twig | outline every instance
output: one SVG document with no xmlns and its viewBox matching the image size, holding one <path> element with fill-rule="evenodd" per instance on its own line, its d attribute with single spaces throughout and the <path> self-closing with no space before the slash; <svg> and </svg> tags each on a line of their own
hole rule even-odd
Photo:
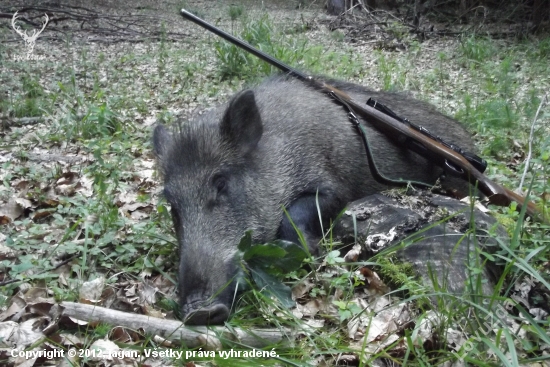
<svg viewBox="0 0 550 367">
<path fill-rule="evenodd" d="M 180 321 L 164 319 L 109 309 L 92 305 L 69 302 L 61 302 L 62 314 L 63 315 L 90 322 L 98 322 L 125 327 L 135 330 L 141 330 L 145 333 L 154 336 L 158 335 L 173 342 L 184 344 L 188 348 L 207 347 L 205 348 L 221 346 L 221 342 L 235 343 L 255 348 L 260 348 L 285 342 L 294 337 L 290 330 L 280 329 L 264 329 L 246 330 L 239 328 L 231 328 L 219 326 L 209 328 L 202 326 L 187 327 Z"/>
<path fill-rule="evenodd" d="M 541 109 L 547 99 L 547 94 L 545 94 L 540 103 L 536 113 L 535 117 L 531 126 L 528 144 L 528 154 L 524 164 L 525 164 L 523 175 L 522 175 L 518 189 L 518 193 L 522 193 L 522 189 L 524 182 L 525 178 L 527 174 L 532 153 L 532 147 L 534 131 L 534 128 L 539 115 Z"/>
<path fill-rule="evenodd" d="M 159 17 L 139 14 L 118 15 L 114 14 L 102 14 L 94 10 L 86 8 L 66 5 L 46 4 L 42 5 L 30 6 L 20 9 L 18 13 L 27 13 L 18 19 L 37 28 L 37 23 L 32 21 L 29 12 L 39 12 L 43 17 L 44 13 L 49 14 L 50 20 L 46 32 L 55 32 L 64 34 L 68 32 L 82 32 L 100 36 L 107 36 L 112 38 L 101 37 L 94 40 L 101 42 L 141 42 L 152 40 L 180 41 L 188 38 L 189 34 L 178 32 L 158 30 Z M 0 18 L 12 18 L 11 8 L 0 8 Z M 10 26 L 0 23 L 0 27 L 8 27 Z"/>
</svg>

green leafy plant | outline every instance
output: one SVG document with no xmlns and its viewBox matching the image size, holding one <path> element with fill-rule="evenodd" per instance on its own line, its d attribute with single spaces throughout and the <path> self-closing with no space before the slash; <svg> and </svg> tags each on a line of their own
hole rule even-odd
<svg viewBox="0 0 550 367">
<path fill-rule="evenodd" d="M 248 21 L 244 24 L 239 36 L 242 40 L 276 58 L 290 65 L 298 65 L 310 72 L 326 73 L 326 70 L 333 70 L 335 75 L 353 75 L 359 73 L 360 65 L 352 56 L 328 51 L 322 45 L 310 45 L 308 39 L 292 38 L 285 38 L 281 33 L 276 31 L 269 17 L 265 16 L 255 21 Z M 242 78 L 252 80 L 278 72 L 276 68 L 245 51 L 225 41 L 219 40 L 215 42 L 216 55 L 220 72 L 222 79 Z"/>
<path fill-rule="evenodd" d="M 291 298 L 291 291 L 289 287 L 281 282 L 281 279 L 289 273 L 299 268 L 307 255 L 303 247 L 291 242 L 280 240 L 270 243 L 253 245 L 251 231 L 247 231 L 240 241 L 238 248 L 240 252 L 236 255 L 245 271 L 249 273 L 257 288 L 268 295 L 273 296 L 279 300 L 286 307 L 291 307 L 294 303 Z"/>
<path fill-rule="evenodd" d="M 386 91 L 395 91 L 402 90 L 405 85 L 405 73 L 400 66 L 393 57 L 388 57 L 384 54 L 378 51 L 377 56 L 377 61 L 378 73 L 379 77 L 382 81 L 382 89 Z"/>
<path fill-rule="evenodd" d="M 489 40 L 482 38 L 474 36 L 468 36 L 461 39 L 460 45 L 459 49 L 463 57 L 469 65 L 475 67 L 479 65 L 484 61 L 490 58 L 494 55 L 494 48 L 492 44 Z"/>
<path fill-rule="evenodd" d="M 243 16 L 244 10 L 244 9 L 243 5 L 232 5 L 234 4 L 230 5 L 228 10 L 229 16 L 231 20 L 231 30 L 233 33 L 234 25 L 234 21 Z"/>
</svg>

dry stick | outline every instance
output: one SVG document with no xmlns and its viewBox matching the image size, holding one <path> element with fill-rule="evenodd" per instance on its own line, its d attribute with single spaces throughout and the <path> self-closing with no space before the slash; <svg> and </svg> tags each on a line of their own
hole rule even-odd
<svg viewBox="0 0 550 367">
<path fill-rule="evenodd" d="M 532 152 L 532 147 L 534 131 L 534 127 L 538 118 L 541 109 L 547 99 L 547 95 L 545 95 L 542 99 L 537 110 L 535 117 L 531 126 L 528 144 L 528 155 L 525 161 L 525 167 L 523 175 L 522 175 L 518 189 L 517 193 L 522 193 L 522 189 L 527 172 L 529 167 L 529 163 L 531 158 Z"/>
<path fill-rule="evenodd" d="M 81 29 L 71 29 L 76 32 L 89 32 L 101 35 L 117 37 L 117 39 L 110 40 L 106 38 L 95 39 L 94 41 L 99 42 L 111 43 L 118 42 L 143 42 L 149 40 L 159 40 L 164 37 L 167 41 L 180 41 L 190 36 L 185 33 L 167 31 L 163 36 L 160 31 L 147 29 L 147 26 L 140 23 L 144 20 L 153 20 L 158 23 L 158 18 L 151 16 L 138 14 L 122 15 L 104 15 L 93 10 L 81 7 L 65 6 L 32 6 L 19 10 L 19 14 L 31 11 L 38 11 L 53 14 L 46 31 L 65 33 L 67 30 L 62 27 L 53 26 L 53 23 L 57 23 L 63 21 L 70 21 L 81 22 Z M 10 8 L 4 8 L 0 7 L 0 18 L 12 19 L 13 14 L 9 12 Z M 41 26 L 22 15 L 19 20 L 35 27 Z M 101 27 L 93 22 L 103 21 L 112 28 Z M 7 40 L 10 42 L 15 41 L 20 42 L 19 37 L 12 40 Z M 55 17 L 59 14 L 65 14 L 61 17 Z M 142 29 L 130 29 L 131 26 Z M 86 27 L 82 28 L 85 23 Z"/>
<path fill-rule="evenodd" d="M 173 342 L 184 344 L 188 348 L 204 347 L 208 349 L 218 349 L 221 345 L 220 341 L 244 345 L 254 348 L 261 348 L 285 343 L 294 336 L 289 329 L 266 329 L 244 330 L 240 328 L 229 328 L 221 326 L 215 327 L 193 326 L 185 326 L 181 321 L 162 319 L 148 316 L 122 312 L 92 305 L 69 302 L 61 302 L 62 315 L 72 317 L 84 321 L 105 323 L 110 325 L 119 326 L 135 330 L 142 330 L 146 334 L 161 337 Z"/>
</svg>

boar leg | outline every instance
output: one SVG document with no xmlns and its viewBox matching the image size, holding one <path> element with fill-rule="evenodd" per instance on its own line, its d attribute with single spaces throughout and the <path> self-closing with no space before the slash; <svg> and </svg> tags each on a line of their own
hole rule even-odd
<svg viewBox="0 0 550 367">
<path fill-rule="evenodd" d="M 338 210 L 334 198 L 321 195 L 311 194 L 306 194 L 293 201 L 287 209 L 287 214 L 285 214 L 279 229 L 279 238 L 283 240 L 299 243 L 299 238 L 295 226 L 301 231 L 305 239 L 311 254 L 315 256 L 319 254 L 319 242 L 323 235 L 323 229 L 320 220 L 319 213 L 321 213 L 323 219 L 323 223 L 326 223 L 325 218 Z"/>
</svg>

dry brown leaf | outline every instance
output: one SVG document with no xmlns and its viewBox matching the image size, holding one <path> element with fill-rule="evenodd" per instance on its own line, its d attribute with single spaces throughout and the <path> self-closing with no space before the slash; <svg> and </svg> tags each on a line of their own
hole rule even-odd
<svg viewBox="0 0 550 367">
<path fill-rule="evenodd" d="M 446 337 L 446 341 L 449 348 L 449 349 L 453 350 L 457 352 L 461 350 L 462 346 L 467 342 L 467 338 L 465 334 L 464 333 L 457 330 L 455 330 L 451 328 L 447 328 Z"/>
<path fill-rule="evenodd" d="M 142 220 L 150 217 L 151 208 L 152 210 L 153 206 L 151 205 L 149 205 L 143 208 L 146 210 L 137 210 L 130 213 L 130 218 L 134 220 L 135 221 L 140 221 Z"/>
<path fill-rule="evenodd" d="M 42 331 L 49 326 L 51 321 L 50 317 L 39 317 L 37 318 L 33 318 L 18 324 L 18 327 L 14 331 L 11 337 L 7 340 L 14 345 L 19 349 L 28 347 L 46 336 Z"/>
<path fill-rule="evenodd" d="M 158 289 L 148 281 L 145 281 L 145 282 L 138 284 L 138 288 L 139 302 L 143 304 L 152 305 L 156 303 L 156 295 L 158 291 Z"/>
<path fill-rule="evenodd" d="M 139 274 L 139 278 L 144 279 L 148 278 L 152 275 L 153 271 L 153 269 L 149 268 L 144 268 Z"/>
<path fill-rule="evenodd" d="M 69 171 L 63 173 L 59 179 L 57 180 L 56 185 L 72 185 L 78 182 L 79 176 L 79 174 L 75 172 Z"/>
<path fill-rule="evenodd" d="M 132 343 L 138 341 L 142 339 L 139 334 L 134 331 L 130 329 L 118 326 L 112 329 L 109 334 L 109 339 L 120 342 L 125 343 Z"/>
<path fill-rule="evenodd" d="M 124 289 L 124 293 L 126 297 L 133 297 L 137 294 L 136 293 L 137 284 L 131 284 L 130 286 Z"/>
<path fill-rule="evenodd" d="M 378 353 L 383 350 L 387 349 L 391 345 L 398 341 L 400 337 L 395 334 L 390 334 L 390 335 L 382 337 L 378 340 L 374 340 L 370 343 L 366 344 L 365 348 L 366 349 L 362 350 L 365 354 L 370 355 Z M 357 345 L 362 345 L 363 341 L 361 339 Z"/>
<path fill-rule="evenodd" d="M 118 310 L 130 312 L 135 312 L 136 310 L 137 309 L 142 307 L 138 304 L 139 299 L 140 298 L 136 296 L 132 297 L 126 297 L 123 290 L 119 289 L 116 294 L 116 302 L 117 306 L 116 307 Z"/>
<path fill-rule="evenodd" d="M 345 262 L 349 262 L 348 263 L 357 261 L 362 251 L 362 246 L 358 244 L 355 244 L 350 251 L 348 251 L 344 257 Z"/>
<path fill-rule="evenodd" d="M 71 268 L 71 263 L 63 265 L 53 271 L 59 276 L 57 280 L 58 284 L 62 286 L 68 286 L 68 281 L 66 280 L 71 278 L 72 271 Z"/>
<path fill-rule="evenodd" d="M 292 289 L 292 299 L 295 300 L 302 298 L 314 287 L 313 283 L 307 279 L 301 281 L 295 285 Z"/>
<path fill-rule="evenodd" d="M 369 290 L 373 291 L 381 295 L 389 293 L 392 290 L 379 278 L 378 274 L 367 267 L 362 267 L 359 271 L 364 277 L 368 284 Z"/>
<path fill-rule="evenodd" d="M 34 302 L 44 301 L 47 302 L 52 302 L 53 304 L 53 299 L 48 299 L 48 294 L 46 289 L 42 287 L 37 286 L 35 287 L 31 287 L 27 290 L 25 292 L 23 296 L 22 297 L 27 303 Z"/>
<path fill-rule="evenodd" d="M 412 341 L 418 345 L 423 345 L 424 341 L 431 339 L 435 330 L 438 330 L 440 326 L 446 322 L 446 317 L 433 310 L 430 310 L 423 315 L 422 319 L 416 328 L 417 332 L 417 339 Z"/>
<path fill-rule="evenodd" d="M 60 185 L 56 186 L 55 191 L 57 194 L 65 196 L 73 196 L 76 191 L 76 184 L 71 184 L 73 185 Z"/>
<path fill-rule="evenodd" d="M 12 340 L 12 336 L 16 330 L 19 326 L 18 322 L 12 321 L 8 321 L 4 322 L 0 322 L 0 347 L 4 348 L 5 347 L 13 347 L 13 343 L 9 342 Z"/>
<path fill-rule="evenodd" d="M 83 340 L 78 337 L 77 335 L 69 333 L 61 333 L 59 334 L 60 338 L 59 344 L 63 345 L 64 346 L 73 346 L 80 347 L 84 345 L 84 344 Z"/>
<path fill-rule="evenodd" d="M 313 317 L 319 312 L 320 308 L 320 304 L 319 300 L 315 299 L 312 299 L 304 305 L 297 304 L 296 307 L 302 314 L 303 316 L 308 317 Z"/>
<path fill-rule="evenodd" d="M 15 251 L 12 248 L 8 247 L 1 243 L 5 240 L 5 236 L 4 235 L 0 233 L 0 261 L 5 260 L 12 260 L 17 256 Z"/>
<path fill-rule="evenodd" d="M 94 179 L 86 176 L 84 176 L 80 178 L 80 182 L 77 186 L 75 191 L 80 193 L 84 196 L 89 198 L 90 197 L 94 195 L 93 187 Z"/>
<path fill-rule="evenodd" d="M 91 281 L 85 282 L 81 285 L 79 296 L 80 302 L 85 303 L 92 304 L 96 304 L 100 302 L 102 293 L 105 286 L 105 278 L 101 276 Z"/>
<path fill-rule="evenodd" d="M 161 293 L 166 295 L 167 294 L 173 293 L 175 288 L 175 284 L 170 280 L 160 275 L 157 275 L 153 280 L 154 287 Z"/>
<path fill-rule="evenodd" d="M 144 314 L 150 316 L 163 319 L 164 317 L 165 319 L 165 314 L 161 311 L 156 309 L 153 307 L 149 305 L 143 305 L 142 309 L 144 312 Z"/>
<path fill-rule="evenodd" d="M 125 205 L 125 204 L 134 203 L 137 201 L 137 193 L 136 193 L 129 191 L 118 193 L 115 203 L 118 207 L 121 207 Z"/>
<path fill-rule="evenodd" d="M 73 327 L 76 325 L 85 326 L 83 325 L 88 325 L 88 322 L 83 320 L 78 319 L 73 317 L 68 317 L 69 320 L 74 324 Z"/>
<path fill-rule="evenodd" d="M 530 310 L 529 308 L 529 313 L 532 315 L 535 320 L 543 322 L 544 321 L 545 321 L 548 315 L 548 312 L 541 308 L 531 308 Z"/>
<path fill-rule="evenodd" d="M 31 220 L 32 218 L 35 222 L 40 220 L 41 219 L 46 218 L 50 216 L 56 212 L 56 209 L 52 209 L 45 209 L 34 212 L 31 216 Z"/>
<path fill-rule="evenodd" d="M 1 206 L 0 207 L 0 225 L 8 224 L 21 216 L 24 212 L 24 208 L 13 199 L 7 203 Z"/>
<path fill-rule="evenodd" d="M 367 343 L 384 341 L 389 336 L 399 329 L 399 326 L 396 322 L 406 305 L 402 304 L 381 311 L 374 314 L 374 316 L 362 320 L 365 327 L 367 328 L 365 337 Z M 385 343 L 381 344 L 385 346 Z"/>
<path fill-rule="evenodd" d="M 31 201 L 25 198 L 18 197 L 13 199 L 16 203 L 24 209 L 28 209 L 33 207 L 33 205 Z"/>
<path fill-rule="evenodd" d="M 28 191 L 31 186 L 30 182 L 27 180 L 16 180 L 12 183 L 12 187 L 18 191 L 19 197 L 23 197 Z"/>
<path fill-rule="evenodd" d="M 291 309 L 291 312 L 296 319 L 301 319 L 305 316 L 303 314 L 298 307 Z"/>
<path fill-rule="evenodd" d="M 35 303 L 29 302 L 29 303 L 27 307 L 27 311 L 35 315 L 46 316 L 50 315 L 50 311 L 52 307 L 54 304 L 53 299 L 49 302 L 44 302 L 41 298 L 41 300 Z"/>
<path fill-rule="evenodd" d="M 11 303 L 7 310 L 1 313 L 0 316 L 0 321 L 3 321 L 17 314 L 19 314 L 16 318 L 15 316 L 16 321 L 18 320 L 25 311 L 25 308 L 27 304 L 25 300 L 19 296 L 15 296 L 11 298 Z"/>
<path fill-rule="evenodd" d="M 91 350 L 96 349 L 102 351 L 96 355 L 93 355 L 90 359 L 98 362 L 103 360 L 107 360 L 112 361 L 113 359 L 112 355 L 116 355 L 121 349 L 120 347 L 113 342 L 109 340 L 97 340 L 88 348 Z M 101 354 L 101 356 L 98 355 Z"/>
</svg>

